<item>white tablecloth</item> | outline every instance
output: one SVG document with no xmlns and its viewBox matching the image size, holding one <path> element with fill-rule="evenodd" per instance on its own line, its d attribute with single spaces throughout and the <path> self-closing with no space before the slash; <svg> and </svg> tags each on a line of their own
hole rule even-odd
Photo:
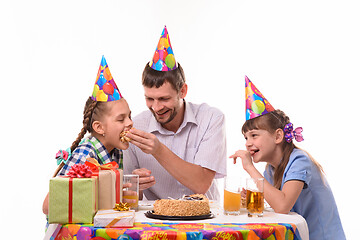
<svg viewBox="0 0 360 240">
<path fill-rule="evenodd" d="M 228 215 L 224 215 L 222 207 L 220 207 L 218 203 L 214 202 L 210 202 L 211 211 L 215 216 L 215 218 L 202 220 L 186 221 L 186 222 L 209 223 L 290 223 L 295 224 L 301 236 L 302 240 L 309 240 L 309 233 L 307 224 L 304 218 L 296 213 L 282 214 L 275 213 L 272 209 L 268 208 L 264 211 L 264 216 L 252 218 L 247 216 L 246 209 L 242 209 L 240 215 L 236 216 Z M 136 212 L 135 219 L 136 222 L 174 222 L 174 220 L 161 220 L 148 218 L 143 214 L 152 209 L 153 201 L 139 201 L 139 210 Z"/>
</svg>

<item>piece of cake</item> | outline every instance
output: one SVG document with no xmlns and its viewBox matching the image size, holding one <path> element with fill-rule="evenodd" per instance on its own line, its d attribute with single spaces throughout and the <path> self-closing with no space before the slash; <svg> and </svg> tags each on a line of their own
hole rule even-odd
<svg viewBox="0 0 360 240">
<path fill-rule="evenodd" d="M 120 133 L 120 138 L 121 142 L 126 143 L 124 142 L 129 142 L 132 140 L 130 138 L 125 135 L 130 132 L 128 131 L 124 131 Z"/>
<path fill-rule="evenodd" d="M 184 196 L 180 199 L 166 199 L 156 200 L 154 204 L 154 214 L 158 215 L 173 216 L 198 216 L 210 214 L 210 210 L 209 201 L 204 195 L 200 194 L 194 194 L 189 196 Z"/>
</svg>

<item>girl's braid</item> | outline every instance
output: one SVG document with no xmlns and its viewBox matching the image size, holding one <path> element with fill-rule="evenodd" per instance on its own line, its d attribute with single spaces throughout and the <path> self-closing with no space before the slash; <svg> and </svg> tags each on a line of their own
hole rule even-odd
<svg viewBox="0 0 360 240">
<path fill-rule="evenodd" d="M 92 126 L 91 128 L 92 116 L 93 112 L 97 105 L 97 101 L 93 101 L 90 97 L 87 102 L 84 110 L 83 125 L 83 126 L 75 141 L 72 143 L 71 148 L 71 152 L 73 152 L 80 142 L 86 133 L 87 131 L 91 132 Z"/>
<path fill-rule="evenodd" d="M 282 110 L 278 109 L 275 110 L 269 113 L 273 116 L 279 121 L 271 121 L 275 123 L 276 123 L 273 130 L 276 130 L 278 128 L 284 129 L 285 125 L 289 123 L 290 123 L 290 119 Z"/>
<path fill-rule="evenodd" d="M 71 154 L 79 144 L 82 139 L 88 130 L 90 133 L 92 128 L 91 126 L 92 120 L 92 115 L 94 111 L 94 110 L 97 106 L 98 101 L 93 101 L 90 96 L 85 105 L 85 106 L 83 114 L 84 114 L 83 121 L 83 127 L 78 135 L 77 139 L 72 143 L 71 150 Z M 62 161 L 54 173 L 53 177 L 56 177 L 59 172 L 63 167 L 65 165 Z"/>
</svg>

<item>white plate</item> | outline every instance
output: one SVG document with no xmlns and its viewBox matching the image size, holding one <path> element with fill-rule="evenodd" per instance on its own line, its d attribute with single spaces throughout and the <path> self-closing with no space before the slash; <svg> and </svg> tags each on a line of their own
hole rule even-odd
<svg viewBox="0 0 360 240">
<path fill-rule="evenodd" d="M 153 208 L 153 202 L 147 201 L 139 201 L 138 208 L 140 210 L 152 210 Z"/>
</svg>

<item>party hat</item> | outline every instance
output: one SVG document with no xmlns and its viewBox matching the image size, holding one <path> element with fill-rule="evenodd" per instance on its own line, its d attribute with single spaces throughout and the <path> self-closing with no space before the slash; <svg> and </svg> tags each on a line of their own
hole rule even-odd
<svg viewBox="0 0 360 240">
<path fill-rule="evenodd" d="M 246 75 L 245 77 L 245 90 L 246 112 L 246 120 L 248 120 L 268 113 L 275 110 L 274 108 L 269 102 L 263 95 L 250 80 Z"/>
<path fill-rule="evenodd" d="M 169 71 L 173 70 L 177 68 L 177 64 L 174 55 L 170 41 L 169 35 L 166 26 L 165 26 L 163 30 L 160 38 L 155 52 L 152 60 L 150 61 L 149 66 L 153 69 L 159 71 Z"/>
<path fill-rule="evenodd" d="M 122 96 L 110 72 L 108 65 L 104 56 L 102 56 L 102 58 L 96 79 L 96 80 L 91 98 L 95 101 L 107 102 L 112 101 L 121 100 Z"/>
</svg>

